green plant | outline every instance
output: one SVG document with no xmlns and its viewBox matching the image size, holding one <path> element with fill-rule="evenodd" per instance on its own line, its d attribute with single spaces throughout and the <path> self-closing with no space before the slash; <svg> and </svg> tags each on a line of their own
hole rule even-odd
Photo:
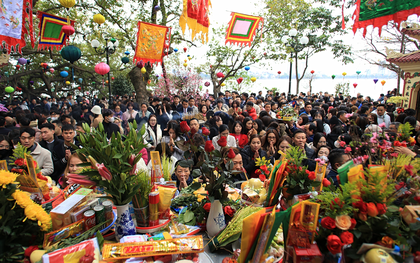
<svg viewBox="0 0 420 263">
<path fill-rule="evenodd" d="M 135 208 L 142 208 L 148 205 L 148 201 L 149 195 L 152 189 L 151 182 L 151 178 L 148 174 L 147 171 L 141 170 L 137 173 L 138 179 L 137 177 L 137 181 L 140 185 L 138 192 L 134 195 L 133 200 L 133 204 Z"/>
<path fill-rule="evenodd" d="M 97 128 L 91 131 L 87 123 L 83 127 L 85 133 L 79 133 L 78 138 L 80 145 L 84 148 L 76 148 L 78 154 L 85 158 L 88 162 L 80 165 L 86 167 L 91 167 L 90 169 L 86 169 L 80 174 L 86 176 L 88 180 L 92 181 L 98 185 L 104 187 L 104 190 L 112 197 L 108 197 L 117 205 L 124 205 L 130 202 L 135 194 L 137 193 L 142 185 L 139 181 L 136 171 L 136 165 L 142 156 L 140 152 L 145 146 L 143 139 L 145 129 L 144 125 L 140 131 L 136 132 L 137 124 L 135 121 L 130 127 L 128 135 L 123 136 L 119 133 L 113 133 L 109 141 L 103 126 L 101 122 Z M 100 165 L 97 161 L 103 162 Z"/>
<path fill-rule="evenodd" d="M 338 83 L 335 87 L 335 93 L 336 97 L 339 93 L 342 93 L 344 97 L 345 96 L 349 96 L 350 94 L 350 83 L 348 82 L 344 83 Z"/>
<path fill-rule="evenodd" d="M 163 176 L 166 182 L 167 181 L 171 181 L 171 175 L 173 171 L 172 170 L 174 165 L 172 159 L 168 157 L 164 156 L 163 155 L 161 159 L 162 163 Z"/>
</svg>

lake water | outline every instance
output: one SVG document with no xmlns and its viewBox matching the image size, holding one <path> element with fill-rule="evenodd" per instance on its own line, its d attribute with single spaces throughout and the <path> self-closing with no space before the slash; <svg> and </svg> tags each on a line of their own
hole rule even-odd
<svg viewBox="0 0 420 263">
<path fill-rule="evenodd" d="M 334 79 L 312 79 L 312 92 L 315 93 L 322 91 L 330 94 L 335 93 L 335 86 L 340 83 L 350 83 L 350 95 L 353 96 L 360 92 L 363 96 L 369 96 L 374 100 L 378 99 L 379 95 L 397 87 L 397 79 L 380 79 L 375 85 L 373 79 L 359 78 L 344 79 L 338 76 Z M 267 89 L 278 88 L 280 93 L 285 92 L 287 95 L 289 83 L 287 79 L 282 79 L 257 79 L 257 81 L 250 86 L 244 86 L 239 89 L 239 93 L 244 92 L 253 92 L 258 93 L 258 91 L 262 90 L 264 96 Z M 300 81 L 300 92 L 305 92 L 309 91 L 309 79 L 304 79 Z M 238 85 L 232 86 L 234 85 L 228 83 L 221 91 L 237 89 Z M 292 78 L 291 93 L 296 95 L 296 81 Z M 381 82 L 383 80 L 387 82 L 382 86 Z M 353 83 L 357 83 L 356 89 L 353 87 Z M 401 90 L 403 85 L 403 81 L 401 81 Z M 211 92 L 212 88 L 210 85 L 209 89 Z"/>
</svg>

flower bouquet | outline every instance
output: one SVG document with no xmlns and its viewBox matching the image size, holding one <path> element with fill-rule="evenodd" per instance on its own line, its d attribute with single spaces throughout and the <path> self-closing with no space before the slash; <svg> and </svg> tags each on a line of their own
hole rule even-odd
<svg viewBox="0 0 420 263">
<path fill-rule="evenodd" d="M 295 110 L 293 106 L 289 104 L 288 104 L 280 108 L 276 114 L 276 117 L 281 120 L 288 121 L 295 121 L 298 119 L 298 115 Z"/>
</svg>

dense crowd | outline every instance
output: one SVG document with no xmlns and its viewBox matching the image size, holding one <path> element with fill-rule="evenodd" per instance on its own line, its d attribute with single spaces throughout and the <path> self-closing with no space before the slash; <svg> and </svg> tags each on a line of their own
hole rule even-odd
<svg viewBox="0 0 420 263">
<path fill-rule="evenodd" d="M 138 129 L 145 128 L 144 143 L 148 146 L 142 152 L 141 166 L 150 168 L 150 151 L 158 151 L 173 161 L 173 177 L 181 188 L 189 184 L 192 180 L 189 168 L 175 165 L 184 158 L 183 143 L 186 139 L 181 131 L 180 123 L 185 120 L 195 133 L 192 140 L 196 146 L 207 146 L 206 139 L 209 138 L 216 150 L 221 150 L 220 139 L 226 138 L 226 149 L 234 148 L 235 156 L 233 169 L 243 171 L 234 178 L 238 181 L 257 176 L 256 158 L 265 157 L 273 162 L 279 157 L 279 150 L 286 152 L 292 146 L 297 146 L 304 150 L 307 158 L 303 161 L 310 171 L 315 170 L 315 159 L 320 158 L 329 163 L 327 177 L 338 185 L 337 168 L 352 158 L 343 146 L 355 140 L 365 140 L 366 134 L 385 133 L 391 142 L 397 135 L 399 125 L 408 122 L 414 128 L 412 134 L 416 141 L 413 150 L 402 147 L 395 147 L 397 152 L 417 157 L 420 152 L 420 123 L 415 119 L 416 111 L 411 109 L 396 112 L 396 105 L 386 101 L 396 94 L 395 90 L 385 95 L 381 94 L 377 101 L 359 94 L 355 97 L 330 94 L 322 92 L 315 94 L 300 94 L 296 96 L 289 96 L 269 91 L 264 96 L 261 91 L 257 94 L 240 93 L 227 91 L 216 95 L 206 94 L 201 99 L 173 97 L 150 97 L 148 102 L 136 103 L 135 92 L 130 96 L 114 96 L 112 105 L 105 99 L 67 96 L 62 98 L 26 99 L 21 100 L 16 98 L 5 104 L 0 113 L 0 160 L 9 160 L 18 143 L 22 144 L 37 162 L 43 174 L 49 176 L 63 187 L 66 185 L 66 174 L 76 172 L 81 161 L 72 145 L 80 146 L 77 140 L 77 132 L 84 133 L 83 124 L 96 129 L 101 122 L 109 138 L 115 133 L 126 134 L 129 130 L 129 124 L 136 121 Z M 285 108 L 293 108 L 294 117 L 291 121 L 277 112 Z M 197 165 L 200 157 L 195 155 L 194 160 Z M 227 153 L 224 148 L 222 153 Z"/>
</svg>

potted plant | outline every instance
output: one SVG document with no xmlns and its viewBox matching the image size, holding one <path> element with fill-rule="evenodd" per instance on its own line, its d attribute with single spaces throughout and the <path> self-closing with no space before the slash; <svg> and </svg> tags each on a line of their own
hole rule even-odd
<svg viewBox="0 0 420 263">
<path fill-rule="evenodd" d="M 140 152 L 145 146 L 143 139 L 145 130 L 144 126 L 138 133 L 136 121 L 130 125 L 130 130 L 128 134 L 123 136 L 119 133 L 114 133 L 108 142 L 106 133 L 102 124 L 100 123 L 97 129 L 91 129 L 86 123 L 83 127 L 85 133 L 79 133 L 78 139 L 82 148 L 77 148 L 77 154 L 85 157 L 87 162 L 84 166 L 91 168 L 81 171 L 81 176 L 85 176 L 85 179 L 92 181 L 98 186 L 102 187 L 117 208 L 116 232 L 116 236 L 118 240 L 126 235 L 135 235 L 135 227 L 129 211 L 129 204 L 132 200 L 134 195 L 138 193 L 142 185 L 136 170 L 137 163 L 143 155 Z"/>
</svg>

